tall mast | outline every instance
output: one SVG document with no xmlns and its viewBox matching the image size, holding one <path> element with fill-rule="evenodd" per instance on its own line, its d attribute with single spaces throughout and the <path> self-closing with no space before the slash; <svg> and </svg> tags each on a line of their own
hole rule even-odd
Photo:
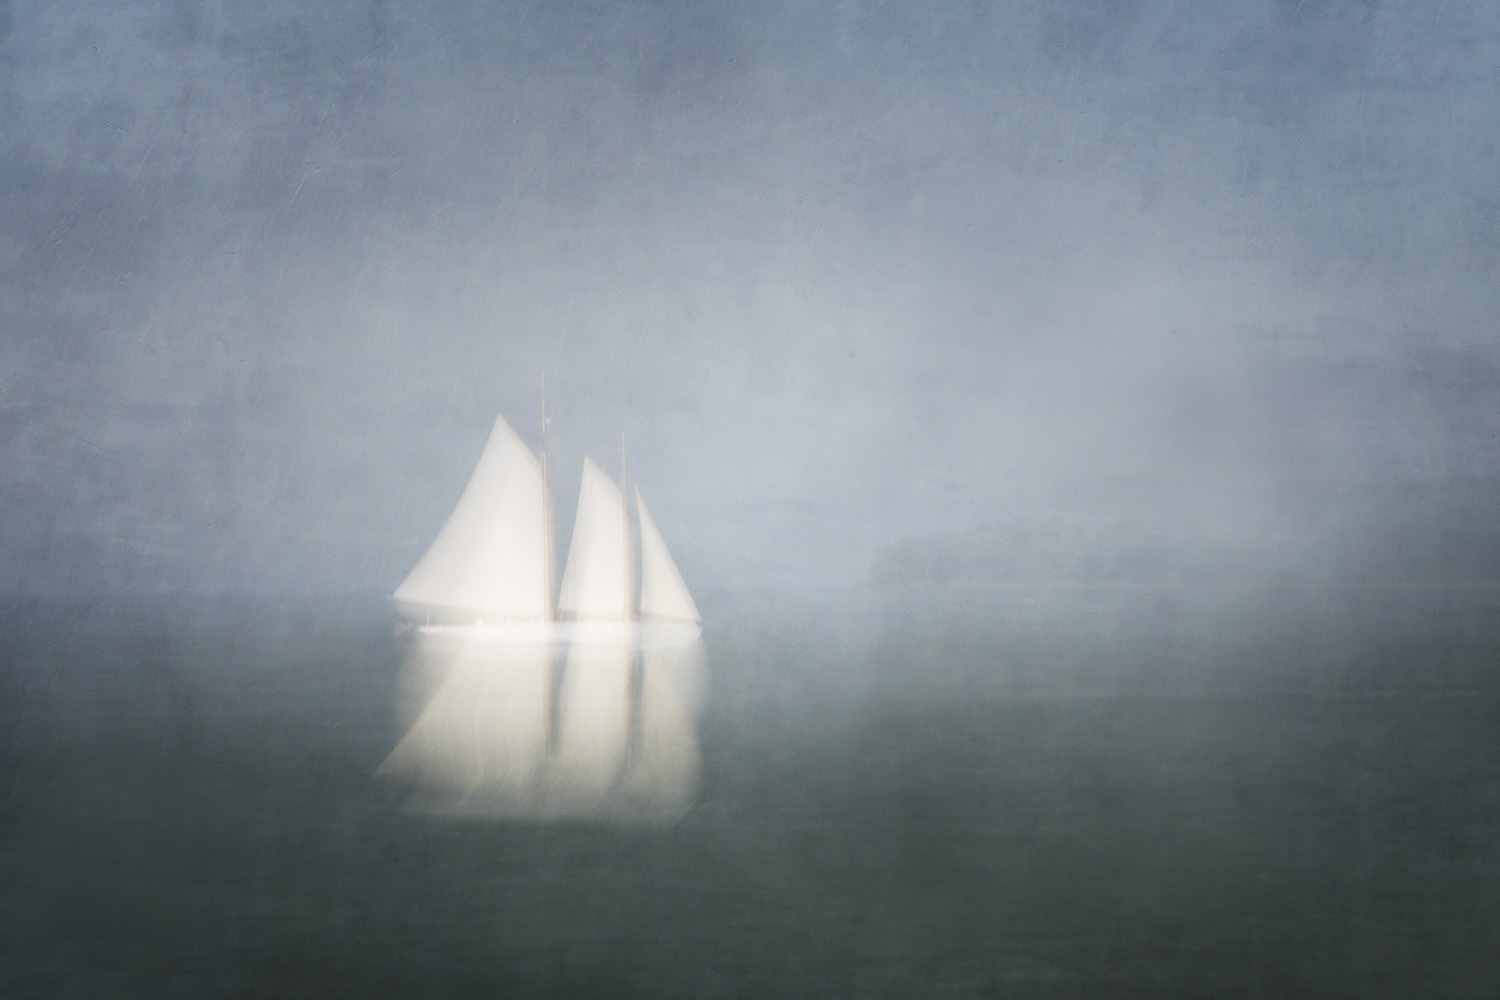
<svg viewBox="0 0 1500 1000">
<path fill-rule="evenodd" d="M 547 453 L 547 427 L 548 423 L 545 393 L 545 371 L 539 373 L 540 389 L 540 465 L 542 476 L 542 523 L 544 563 L 543 584 L 543 620 L 550 621 L 554 618 L 552 599 L 553 584 L 552 580 L 553 546 L 552 520 Z"/>
</svg>

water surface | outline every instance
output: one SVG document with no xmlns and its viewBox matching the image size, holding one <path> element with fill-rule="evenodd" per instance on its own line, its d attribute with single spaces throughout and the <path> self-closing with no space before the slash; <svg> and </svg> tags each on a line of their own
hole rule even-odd
<svg viewBox="0 0 1500 1000">
<path fill-rule="evenodd" d="M 12 601 L 5 610 L 4 890 L 0 991 L 13 996 L 475 995 L 682 996 L 1494 996 L 1500 989 L 1500 848 L 1493 833 L 1500 818 L 1499 610 L 1494 591 L 949 587 L 814 595 L 720 594 L 705 600 L 708 686 L 698 730 L 704 772 L 698 799 L 676 825 L 649 829 L 594 822 L 459 822 L 406 812 L 401 788 L 373 774 L 397 740 L 401 648 L 382 598 L 117 598 L 90 603 Z"/>
</svg>

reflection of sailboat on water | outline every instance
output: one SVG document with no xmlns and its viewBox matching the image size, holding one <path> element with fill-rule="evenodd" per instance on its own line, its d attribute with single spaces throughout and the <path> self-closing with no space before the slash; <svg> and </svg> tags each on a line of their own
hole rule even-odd
<svg viewBox="0 0 1500 1000">
<path fill-rule="evenodd" d="M 625 494 L 595 463 L 585 460 L 574 530 L 554 614 L 551 585 L 551 530 L 545 466 L 500 418 L 468 486 L 438 538 L 395 593 L 397 602 L 426 611 L 408 667 L 408 687 L 421 688 L 406 734 L 380 770 L 417 785 L 416 803 L 434 811 L 500 816 L 671 819 L 685 810 L 697 788 L 698 754 L 693 725 L 704 658 L 697 609 L 638 493 L 640 600 L 632 600 L 632 543 Z"/>
</svg>

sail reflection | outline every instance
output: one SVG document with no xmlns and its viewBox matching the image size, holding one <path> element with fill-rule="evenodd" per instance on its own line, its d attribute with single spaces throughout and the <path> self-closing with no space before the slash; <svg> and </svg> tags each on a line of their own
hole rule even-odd
<svg viewBox="0 0 1500 1000">
<path fill-rule="evenodd" d="M 504 641 L 473 634 L 459 639 L 425 635 L 416 641 L 406 667 L 408 689 L 417 703 L 409 708 L 410 727 L 378 772 L 410 787 L 409 808 L 434 815 L 543 820 L 577 819 L 629 823 L 670 823 L 693 804 L 702 768 L 695 727 L 705 659 L 702 640 L 680 645 L 643 646 L 615 641 L 608 632 L 592 638 L 585 629 L 565 645 Z"/>
</svg>

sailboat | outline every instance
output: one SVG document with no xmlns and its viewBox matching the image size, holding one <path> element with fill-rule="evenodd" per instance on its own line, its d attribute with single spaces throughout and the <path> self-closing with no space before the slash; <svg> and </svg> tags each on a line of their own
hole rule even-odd
<svg viewBox="0 0 1500 1000">
<path fill-rule="evenodd" d="M 625 493 L 592 459 L 585 459 L 571 543 L 560 587 L 553 600 L 552 523 L 545 457 L 538 458 L 502 417 L 497 417 L 489 440 L 462 496 L 434 542 L 394 593 L 396 602 L 425 616 L 422 634 L 506 642 L 629 641 L 640 646 L 679 645 L 695 641 L 701 633 L 699 612 L 638 489 L 634 491 L 635 525 L 639 551 L 639 588 L 634 587 L 632 526 Z"/>
<path fill-rule="evenodd" d="M 418 627 L 407 663 L 406 732 L 377 772 L 413 787 L 409 808 L 432 814 L 485 818 L 662 823 L 678 819 L 694 800 L 701 766 L 694 727 L 704 662 L 698 611 L 639 493 L 635 493 L 641 585 L 633 588 L 631 528 L 624 492 L 593 460 L 585 460 L 568 559 L 554 603 L 552 590 L 551 531 L 545 462 L 531 451 L 500 417 L 468 485 L 437 539 L 396 591 L 395 601 L 434 620 Z"/>
</svg>

